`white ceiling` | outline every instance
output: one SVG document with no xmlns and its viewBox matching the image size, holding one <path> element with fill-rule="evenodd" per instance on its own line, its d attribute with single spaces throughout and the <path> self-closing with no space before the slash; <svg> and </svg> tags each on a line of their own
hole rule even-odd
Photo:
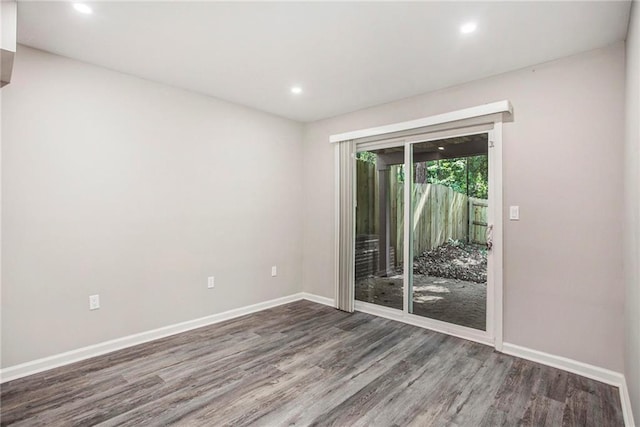
<svg viewBox="0 0 640 427">
<path fill-rule="evenodd" d="M 625 38 L 630 7 L 629 1 L 575 2 L 497 2 L 285 3 L 129 2 L 87 2 L 93 9 L 93 15 L 81 15 L 67 2 L 21 2 L 18 11 L 18 39 L 19 43 L 156 81 L 203 93 L 300 121 L 312 121 L 520 68 L 607 45 Z M 458 27 L 468 21 L 477 21 L 478 29 L 474 34 L 462 35 Z M 292 85 L 301 85 L 303 93 L 295 96 L 289 91 Z"/>
</svg>

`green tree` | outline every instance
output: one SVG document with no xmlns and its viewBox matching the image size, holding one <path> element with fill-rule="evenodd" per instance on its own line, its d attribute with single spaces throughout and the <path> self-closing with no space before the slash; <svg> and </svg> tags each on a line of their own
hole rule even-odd
<svg viewBox="0 0 640 427">
<path fill-rule="evenodd" d="M 426 183 L 445 185 L 458 192 L 474 197 L 487 199 L 488 193 L 488 160 L 487 155 L 482 155 L 463 158 L 446 159 L 429 161 L 425 162 L 426 166 Z M 414 173 L 420 168 L 416 167 Z"/>
<path fill-rule="evenodd" d="M 485 199 L 488 199 L 488 156 L 485 155 L 468 157 L 469 173 L 469 196 Z"/>
</svg>

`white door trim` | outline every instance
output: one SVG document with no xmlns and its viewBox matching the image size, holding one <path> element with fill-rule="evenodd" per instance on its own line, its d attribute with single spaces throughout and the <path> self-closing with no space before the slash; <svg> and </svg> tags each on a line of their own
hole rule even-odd
<svg viewBox="0 0 640 427">
<path fill-rule="evenodd" d="M 494 242 L 497 242 L 492 251 L 492 268 L 490 272 L 493 276 L 491 281 L 493 284 L 493 316 L 494 346 L 497 351 L 502 352 L 503 348 L 503 256 L 503 178 L 502 174 L 503 168 L 503 144 L 502 121 L 494 123 L 494 128 L 489 134 L 489 171 L 490 175 L 489 190 L 491 206 L 489 222 L 494 224 Z M 496 163 L 494 167 L 491 166 L 492 162 Z"/>
<path fill-rule="evenodd" d="M 438 125 L 495 114 L 507 113 L 511 116 L 513 109 L 511 103 L 507 100 L 500 101 L 486 104 L 427 117 L 420 119 L 402 122 L 376 127 L 353 131 L 329 136 L 329 142 L 334 143 L 343 141 L 382 135 L 414 129 Z"/>
<path fill-rule="evenodd" d="M 486 332 L 425 317 L 403 312 L 402 310 L 356 300 L 355 303 L 355 310 L 377 316 L 401 322 L 464 339 L 486 345 L 493 346 L 494 344 L 493 340 L 489 339 Z"/>
</svg>

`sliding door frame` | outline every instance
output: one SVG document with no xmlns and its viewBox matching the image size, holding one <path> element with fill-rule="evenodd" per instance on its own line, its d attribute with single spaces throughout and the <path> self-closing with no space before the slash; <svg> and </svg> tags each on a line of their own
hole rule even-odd
<svg viewBox="0 0 640 427">
<path fill-rule="evenodd" d="M 496 344 L 496 306 L 499 305 L 496 300 L 496 254 L 501 252 L 502 241 L 496 240 L 492 250 L 488 251 L 486 303 L 486 325 L 484 331 L 413 314 L 413 224 L 413 209 L 407 207 L 413 206 L 412 199 L 414 178 L 411 172 L 413 167 L 413 146 L 419 143 L 444 139 L 440 137 L 427 137 L 409 138 L 404 145 L 405 159 L 404 208 L 404 288 L 404 306 L 403 315 L 408 316 L 414 316 L 414 321 L 423 323 L 425 327 L 483 343 L 491 345 Z M 495 155 L 496 151 L 495 133 L 493 128 L 486 130 L 466 132 L 462 131 L 446 138 L 451 138 L 475 135 L 488 134 L 487 146 L 489 168 L 488 173 L 489 200 L 488 223 L 496 229 L 501 228 L 496 223 L 496 204 L 494 194 L 498 194 L 500 185 L 497 189 L 494 169 L 502 167 L 496 163 Z"/>
<path fill-rule="evenodd" d="M 493 346 L 497 351 L 502 351 L 503 335 L 503 238 L 502 151 L 502 128 L 504 117 L 512 114 L 512 106 L 507 100 L 500 102 L 444 114 L 423 119 L 331 136 L 330 142 L 339 142 L 349 140 L 355 142 L 355 152 L 366 151 L 370 149 L 397 146 L 404 146 L 405 166 L 410 165 L 407 171 L 411 171 L 412 159 L 412 148 L 415 143 L 466 135 L 488 133 L 489 177 L 489 200 L 488 223 L 493 225 L 493 247 L 488 256 L 487 299 L 487 322 L 485 331 L 474 329 L 408 313 L 410 305 L 409 285 L 412 272 L 412 209 L 410 209 L 413 177 L 411 173 L 406 174 L 404 193 L 404 266 L 403 311 L 355 300 L 355 309 L 421 327 Z M 336 227 L 339 227 L 339 213 L 336 209 Z M 336 261 L 339 261 L 339 251 L 336 246 Z M 355 199 L 351 207 L 355 215 Z M 336 190 L 341 184 L 336 180 Z M 355 242 L 355 228 L 353 238 Z"/>
</svg>

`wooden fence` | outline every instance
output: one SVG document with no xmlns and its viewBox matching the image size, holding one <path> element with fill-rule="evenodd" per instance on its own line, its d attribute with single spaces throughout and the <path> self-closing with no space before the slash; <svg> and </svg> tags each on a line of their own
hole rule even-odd
<svg viewBox="0 0 640 427">
<path fill-rule="evenodd" d="M 486 233 L 488 222 L 488 200 L 484 199 L 469 197 L 469 210 L 470 214 L 469 219 L 469 236 L 468 241 L 472 243 L 482 244 L 486 244 Z"/>
<path fill-rule="evenodd" d="M 441 245 L 450 239 L 482 244 L 486 243 L 487 209 L 487 200 L 469 197 L 450 188 L 439 184 L 414 184 L 412 191 L 413 219 L 412 230 L 413 234 L 414 256 Z M 357 191 L 356 232 L 358 236 L 368 235 L 367 241 L 379 234 L 378 186 L 379 181 L 374 164 L 357 161 Z M 390 238 L 396 266 L 401 265 L 403 260 L 404 216 L 404 183 L 398 181 L 398 166 L 392 166 L 389 174 L 390 214 Z M 371 256 L 375 258 L 375 255 L 368 252 Z"/>
</svg>

